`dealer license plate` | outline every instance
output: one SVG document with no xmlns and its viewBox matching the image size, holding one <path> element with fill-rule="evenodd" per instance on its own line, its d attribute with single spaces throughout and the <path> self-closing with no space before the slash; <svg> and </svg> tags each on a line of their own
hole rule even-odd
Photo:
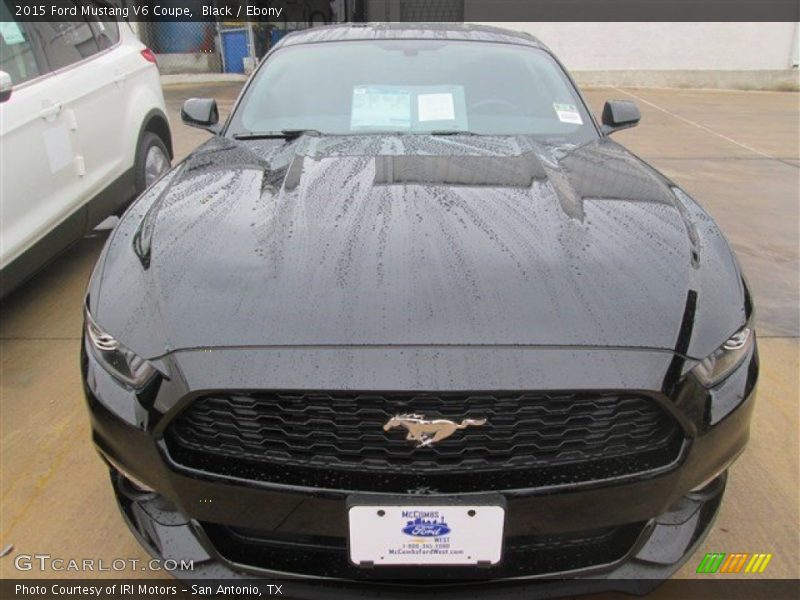
<svg viewBox="0 0 800 600">
<path fill-rule="evenodd" d="M 351 505 L 348 510 L 350 559 L 354 564 L 366 566 L 393 565 L 495 565 L 500 561 L 502 553 L 505 510 L 501 505 L 468 505 L 464 504 L 424 505 L 414 503 L 409 505 Z"/>
</svg>

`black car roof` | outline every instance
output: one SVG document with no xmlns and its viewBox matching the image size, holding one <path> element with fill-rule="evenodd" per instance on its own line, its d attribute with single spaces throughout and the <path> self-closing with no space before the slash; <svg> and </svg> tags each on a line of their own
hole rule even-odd
<svg viewBox="0 0 800 600">
<path fill-rule="evenodd" d="M 350 23 L 318 27 L 296 32 L 287 36 L 280 42 L 279 46 L 290 46 L 311 43 L 337 41 L 424 39 L 440 40 L 494 42 L 513 44 L 541 48 L 547 48 L 538 39 L 529 34 L 491 26 L 459 23 Z"/>
</svg>

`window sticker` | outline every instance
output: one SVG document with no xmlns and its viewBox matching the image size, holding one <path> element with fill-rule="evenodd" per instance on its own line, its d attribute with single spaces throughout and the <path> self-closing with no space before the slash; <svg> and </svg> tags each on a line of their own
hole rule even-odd
<svg viewBox="0 0 800 600">
<path fill-rule="evenodd" d="M 422 93 L 417 96 L 418 104 L 418 122 L 437 121 L 450 121 L 455 120 L 455 109 L 453 95 L 452 93 Z"/>
<path fill-rule="evenodd" d="M 0 22 L 0 33 L 6 45 L 14 45 L 24 43 L 25 39 L 22 31 L 17 23 L 12 21 L 7 22 Z"/>
<path fill-rule="evenodd" d="M 411 125 L 411 92 L 406 89 L 394 86 L 354 86 L 351 113 L 351 129 L 369 129 L 373 128 L 388 129 L 409 129 Z"/>
<path fill-rule="evenodd" d="M 361 84 L 353 87 L 350 128 L 354 131 L 363 130 L 398 130 L 421 131 L 440 130 L 451 131 L 468 130 L 467 113 L 463 86 L 453 85 L 403 86 Z"/>
<path fill-rule="evenodd" d="M 582 119 L 575 105 L 567 104 L 554 103 L 553 106 L 558 117 L 561 122 L 582 125 L 583 123 Z"/>
</svg>

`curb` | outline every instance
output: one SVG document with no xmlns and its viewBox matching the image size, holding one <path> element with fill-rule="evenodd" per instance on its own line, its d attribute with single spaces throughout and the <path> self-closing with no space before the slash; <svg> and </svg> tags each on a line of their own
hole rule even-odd
<svg viewBox="0 0 800 600">
<path fill-rule="evenodd" d="M 247 80 L 247 76 L 235 73 L 196 73 L 192 74 L 166 74 L 160 76 L 162 86 L 192 85 L 201 84 L 243 83 Z"/>
</svg>

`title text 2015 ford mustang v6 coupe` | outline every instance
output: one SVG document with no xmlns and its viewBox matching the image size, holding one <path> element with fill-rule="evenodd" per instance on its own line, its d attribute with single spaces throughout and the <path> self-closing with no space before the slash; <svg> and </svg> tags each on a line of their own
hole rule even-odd
<svg viewBox="0 0 800 600">
<path fill-rule="evenodd" d="M 352 591 L 381 587 L 385 593 L 468 587 L 470 595 L 490 594 L 498 583 L 525 589 L 543 578 L 575 581 L 599 577 L 605 587 L 627 589 L 630 578 L 664 579 L 688 558 L 704 537 L 718 511 L 728 468 L 746 444 L 758 370 L 750 295 L 734 256 L 716 224 L 685 192 L 609 138 L 610 132 L 637 124 L 640 114 L 631 102 L 608 102 L 599 126 L 563 68 L 544 46 L 531 37 L 483 26 L 375 26 L 322 28 L 289 36 L 269 54 L 245 88 L 225 125 L 220 127 L 213 99 L 189 99 L 183 121 L 218 133 L 150 187 L 123 217 L 98 262 L 88 291 L 82 367 L 97 448 L 108 462 L 122 512 L 141 543 L 159 557 L 195 560 L 194 575 L 326 578 Z"/>
</svg>

